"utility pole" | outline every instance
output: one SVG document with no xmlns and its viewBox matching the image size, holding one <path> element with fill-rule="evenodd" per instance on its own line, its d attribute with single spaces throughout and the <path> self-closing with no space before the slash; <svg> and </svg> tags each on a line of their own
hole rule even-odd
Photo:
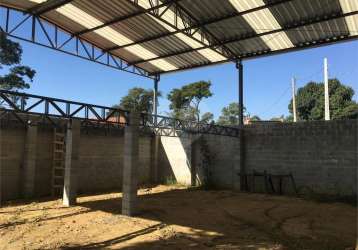
<svg viewBox="0 0 358 250">
<path fill-rule="evenodd" d="M 330 120 L 330 115 L 329 98 L 329 94 L 328 77 L 328 63 L 327 58 L 324 58 L 324 88 L 325 106 L 325 120 Z"/>
<path fill-rule="evenodd" d="M 296 98 L 295 100 L 296 92 L 296 80 L 294 76 L 292 79 L 292 97 L 293 113 L 293 118 L 294 122 L 297 122 L 297 118 L 296 103 Z"/>
</svg>

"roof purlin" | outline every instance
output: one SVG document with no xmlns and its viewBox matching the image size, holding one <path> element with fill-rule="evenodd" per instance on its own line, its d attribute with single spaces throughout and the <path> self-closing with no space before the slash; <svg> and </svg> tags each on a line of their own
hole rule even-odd
<svg viewBox="0 0 358 250">
<path fill-rule="evenodd" d="M 304 20 L 298 21 L 296 25 L 293 25 L 274 30 L 269 31 L 258 34 L 254 33 L 255 34 L 250 34 L 246 36 L 238 38 L 232 38 L 225 40 L 221 41 L 219 44 L 215 44 L 204 46 L 200 48 L 183 50 L 183 51 L 160 56 L 160 57 L 144 60 L 139 60 L 135 62 L 132 62 L 131 65 L 136 65 L 142 63 L 147 62 L 158 59 L 162 59 L 192 52 L 202 49 L 209 48 L 212 46 L 217 46 L 234 42 L 239 42 L 245 40 L 263 36 L 289 30 L 295 29 L 309 25 L 310 25 L 339 18 L 342 18 L 358 14 L 358 10 L 354 12 L 344 14 L 335 12 L 330 15 L 324 15 L 321 17 L 316 17 L 316 19 Z M 243 57 L 239 55 L 236 57 L 240 58 Z"/>
<path fill-rule="evenodd" d="M 317 41 L 313 46 L 312 43 L 308 44 L 303 44 L 298 46 L 285 49 L 281 50 L 271 51 L 263 51 L 254 55 L 253 53 L 247 54 L 246 56 L 242 56 L 240 59 L 244 60 L 249 60 L 262 57 L 272 56 L 289 52 L 297 51 L 302 50 L 309 48 L 313 48 L 322 46 L 327 45 L 335 44 L 341 42 L 351 41 L 356 40 L 358 39 L 358 35 L 354 35 L 356 36 L 346 36 L 343 38 L 335 40 L 333 38 L 328 40 L 326 39 L 322 39 L 321 41 Z M 168 71 L 159 71 L 151 73 L 149 74 L 151 75 L 162 74 L 166 74 L 178 72 L 208 66 L 212 66 L 216 65 L 230 62 L 229 60 L 225 60 L 225 61 L 216 62 L 212 63 L 207 63 L 189 66 L 184 68 L 180 68 L 176 70 Z"/>
<path fill-rule="evenodd" d="M 105 51 L 111 51 L 124 48 L 130 46 L 137 44 L 139 44 L 152 41 L 170 36 L 180 33 L 185 32 L 190 32 L 191 30 L 195 30 L 192 32 L 196 32 L 196 30 L 208 25 L 232 18 L 233 18 L 247 14 L 253 12 L 268 8 L 293 1 L 294 0 L 282 0 L 267 4 L 264 6 L 257 7 L 252 9 L 240 12 L 231 13 L 225 16 L 205 21 L 189 27 L 183 28 L 185 29 L 179 29 L 172 32 L 166 32 L 155 36 L 142 39 L 138 41 L 133 42 L 133 43 L 120 46 L 115 46 L 111 48 L 109 48 Z"/>
</svg>

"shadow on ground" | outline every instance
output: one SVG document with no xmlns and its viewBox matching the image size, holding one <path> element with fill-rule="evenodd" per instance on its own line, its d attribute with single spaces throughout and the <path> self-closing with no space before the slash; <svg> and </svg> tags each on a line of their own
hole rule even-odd
<svg viewBox="0 0 358 250">
<path fill-rule="evenodd" d="M 338 204 L 322 204 L 293 198 L 253 194 L 234 193 L 229 191 L 175 190 L 166 192 L 143 195 L 139 196 L 139 214 L 135 217 L 159 222 L 152 226 L 103 241 L 95 242 L 88 244 L 63 246 L 62 249 L 101 249 L 105 248 L 126 249 L 273 249 L 354 249 L 356 231 L 354 214 L 342 214 L 348 205 Z M 111 199 L 81 202 L 77 205 L 87 208 L 91 211 L 99 210 L 116 215 L 121 215 L 121 201 L 117 198 Z M 119 244 L 129 241 L 124 247 Z M 157 237 L 148 237 L 154 233 Z M 129 240 L 136 239 L 135 244 Z"/>
</svg>

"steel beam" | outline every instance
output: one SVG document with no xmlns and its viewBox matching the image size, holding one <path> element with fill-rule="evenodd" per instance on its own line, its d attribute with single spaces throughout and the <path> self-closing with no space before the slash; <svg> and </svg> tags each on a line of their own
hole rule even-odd
<svg viewBox="0 0 358 250">
<path fill-rule="evenodd" d="M 352 36 L 347 35 L 343 36 L 337 38 L 336 36 L 323 38 L 319 40 L 312 41 L 308 43 L 299 44 L 295 47 L 274 51 L 267 50 L 263 51 L 258 51 L 246 54 L 240 57 L 241 60 L 247 60 L 276 55 L 291 52 L 298 51 L 306 49 L 336 44 L 341 42 L 354 41 L 358 40 L 358 35 Z M 193 69 L 200 68 L 206 66 L 212 66 L 216 65 L 231 62 L 228 60 L 223 60 L 225 61 L 220 61 L 212 63 L 213 62 L 206 63 L 202 63 L 185 67 L 180 68 L 175 70 L 165 71 L 159 71 L 152 73 L 152 75 L 159 74 L 166 74 Z"/>
<path fill-rule="evenodd" d="M 272 30 L 257 34 L 258 33 L 250 33 L 246 35 L 239 37 L 235 37 L 224 40 L 218 43 L 204 46 L 203 47 L 187 49 L 177 52 L 173 53 L 169 53 L 161 56 L 145 60 L 139 60 L 131 63 L 131 65 L 136 65 L 141 63 L 148 62 L 159 59 L 163 59 L 184 54 L 197 51 L 202 49 L 209 48 L 222 45 L 226 45 L 230 43 L 238 42 L 254 38 L 277 33 L 279 32 L 283 32 L 292 30 L 319 23 L 326 21 L 333 20 L 350 16 L 358 14 L 358 10 L 353 12 L 344 14 L 335 12 L 330 15 L 325 15 L 321 17 L 316 17 L 315 19 L 303 20 L 296 21 L 294 25 L 287 26 L 281 28 Z M 237 55 L 237 58 L 244 58 L 246 55 Z"/>
<path fill-rule="evenodd" d="M 26 11 L 29 13 L 31 13 L 38 16 L 46 13 L 47 12 L 51 11 L 56 9 L 73 1 L 74 0 L 49 0 L 42 3 L 38 4 L 31 8 Z"/>
<path fill-rule="evenodd" d="M 205 25 L 203 25 L 198 27 L 198 29 L 203 33 L 208 34 L 208 36 L 210 36 L 214 43 L 219 43 L 220 41 L 211 31 L 207 29 Z M 181 10 L 190 18 L 196 23 L 199 23 L 199 20 L 186 9 L 179 3 L 174 4 Z M 236 58 L 235 54 L 231 49 L 224 45 L 223 44 L 223 49 L 227 52 L 231 59 L 235 59 Z"/>
<path fill-rule="evenodd" d="M 183 0 L 169 0 L 164 3 L 160 4 L 159 4 L 148 9 L 138 11 L 134 13 L 129 14 L 125 16 L 114 18 L 114 19 L 107 22 L 102 25 L 97 26 L 90 29 L 87 29 L 77 32 L 76 35 L 83 35 L 94 31 L 111 25 L 116 24 L 141 15 L 154 11 L 158 10 L 157 9 L 165 7 L 171 5 L 172 3 L 181 1 Z"/>
<path fill-rule="evenodd" d="M 0 32 L 4 32 L 7 36 L 15 38 L 20 40 L 29 42 L 48 48 L 58 51 L 87 60 L 94 62 L 116 69 L 142 76 L 148 78 L 152 78 L 149 73 L 140 67 L 129 65 L 129 63 L 123 59 L 109 52 L 103 52 L 104 49 L 87 40 L 75 35 L 68 31 L 64 30 L 55 24 L 48 20 L 44 20 L 36 15 L 29 13 L 26 14 L 19 20 L 17 15 L 14 15 L 13 12 L 23 12 L 0 4 L 0 8 L 5 8 L 6 12 L 4 26 L 0 25 Z M 63 44 L 58 44 L 58 38 L 59 34 L 69 35 L 69 38 Z M 45 35 L 47 42 L 42 39 L 38 39 L 36 36 L 36 29 L 41 29 Z M 31 34 L 29 38 L 24 31 L 19 34 L 15 34 L 16 31 L 22 27 L 28 29 L 30 28 Z M 43 22 L 46 22 L 54 28 L 54 32 L 48 32 Z M 77 46 L 71 46 L 67 50 L 64 46 L 73 40 Z M 10 23 L 18 23 L 12 27 L 8 25 Z M 99 56 L 96 56 L 94 52 L 98 52 Z M 80 45 L 83 50 L 81 54 Z M 30 21 L 30 25 L 26 25 L 29 23 Z"/>
<path fill-rule="evenodd" d="M 106 51 L 111 51 L 124 48 L 138 44 L 140 44 L 156 40 L 174 35 L 179 33 L 183 33 L 187 32 L 192 33 L 196 32 L 199 28 L 205 27 L 211 24 L 237 17 L 247 14 L 265 9 L 272 7 L 274 7 L 281 4 L 293 1 L 294 0 L 280 0 L 271 3 L 244 11 L 240 12 L 235 11 L 224 16 L 208 20 L 204 22 L 194 24 L 194 25 L 180 29 L 170 32 L 166 32 L 156 35 L 152 37 L 148 37 L 140 40 L 135 41 L 135 42 L 120 46 L 115 46 L 107 49 Z"/>
<path fill-rule="evenodd" d="M 183 34 L 189 38 L 204 46 L 208 45 L 203 41 L 207 41 L 209 45 L 213 43 L 212 38 L 205 33 L 196 31 L 192 32 L 191 30 L 188 32 L 181 32 L 179 26 L 179 20 L 181 20 L 181 24 L 185 27 L 190 27 L 195 24 L 190 23 L 186 23 L 191 19 L 184 12 L 184 11 L 179 8 L 175 5 L 173 5 L 174 19 L 172 23 L 162 18 L 164 12 L 153 11 L 147 13 L 160 21 L 174 30 L 179 31 Z M 232 56 L 225 50 L 224 46 L 216 46 L 214 49 L 211 45 L 211 49 L 226 58 L 230 58 Z M 131 3 L 138 8 L 142 10 L 147 10 L 141 6 L 134 0 L 126 0 Z M 194 37 L 195 32 L 200 35 L 200 39 Z M 148 0 L 151 5 L 153 5 L 152 0 Z M 167 7 L 164 11 L 168 11 Z"/>
</svg>

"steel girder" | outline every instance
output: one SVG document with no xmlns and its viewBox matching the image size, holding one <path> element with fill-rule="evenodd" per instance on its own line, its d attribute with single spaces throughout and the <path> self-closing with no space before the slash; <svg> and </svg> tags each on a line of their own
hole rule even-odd
<svg viewBox="0 0 358 250">
<path fill-rule="evenodd" d="M 17 92 L 12 91 L 0 90 L 0 120 L 8 119 L 16 120 L 25 126 L 30 122 L 43 122 L 45 121 L 51 125 L 56 127 L 71 119 L 77 119 L 81 120 L 82 124 L 88 127 L 113 128 L 122 128 L 130 123 L 129 116 L 129 111 L 115 108 L 54 98 Z M 232 127 L 220 126 L 192 121 L 182 120 L 164 116 L 141 113 L 141 118 L 140 127 L 143 132 L 166 136 L 180 136 L 186 134 L 210 134 L 226 136 L 237 137 L 239 133 L 239 129 Z"/>
<path fill-rule="evenodd" d="M 159 8 L 156 9 L 147 13 L 160 21 L 174 30 L 174 32 L 181 33 L 192 39 L 203 46 L 208 46 L 219 54 L 228 59 L 234 61 L 234 54 L 223 45 L 215 46 L 210 46 L 218 41 L 211 34 L 201 27 L 197 27 L 196 29 L 192 29 L 193 26 L 198 25 L 197 21 L 190 15 L 187 14 L 189 13 L 176 3 L 175 2 L 171 2 L 162 10 Z M 174 14 L 174 18 L 173 22 L 169 22 L 162 17 L 168 10 L 172 10 Z M 146 9 L 139 5 L 137 0 L 126 0 L 130 2 L 138 8 L 144 11 Z M 159 1 L 146 0 L 151 7 L 159 5 Z M 199 38 L 194 37 L 194 34 L 197 34 L 201 37 Z M 185 29 L 180 29 L 181 26 L 185 27 Z M 116 48 L 109 48 L 112 50 Z"/>
<path fill-rule="evenodd" d="M 106 50 L 106 51 L 110 51 L 118 49 L 124 48 L 138 44 L 140 44 L 153 41 L 180 33 L 182 33 L 195 34 L 199 29 L 204 27 L 204 28 L 208 25 L 229 19 L 244 15 L 250 13 L 279 5 L 285 3 L 293 1 L 294 0 L 279 0 L 265 5 L 240 12 L 236 12 L 236 11 L 225 16 L 212 19 L 204 21 L 205 22 L 196 23 L 191 26 L 188 26 L 184 28 L 173 31 L 166 32 L 150 37 L 139 40 L 132 43 L 120 46 L 115 46 Z M 177 5 L 179 4 L 177 1 Z"/>
<path fill-rule="evenodd" d="M 134 65 L 130 65 L 128 62 L 109 52 L 82 38 L 78 35 L 73 34 L 57 26 L 57 25 L 34 14 L 21 11 L 0 4 L 0 8 L 4 8 L 6 13 L 5 18 L 5 23 L 0 28 L 0 32 L 4 32 L 7 36 L 15 38 L 20 40 L 29 42 L 74 56 L 90 61 L 94 62 L 116 69 L 153 79 L 150 73 L 141 68 Z M 32 34 L 28 35 L 22 33 L 18 34 L 14 33 L 21 28 L 28 30 Z M 39 29 L 44 35 L 44 39 L 39 39 L 36 35 Z M 15 13 L 12 12 L 16 12 L 16 14 L 23 13 L 21 20 L 15 20 Z M 59 35 L 65 36 L 68 39 L 63 42 L 60 42 Z M 9 23 L 17 23 L 12 27 L 10 27 Z M 72 41 L 73 46 L 65 46 L 70 44 Z M 35 12 L 37 10 L 31 10 Z M 27 27 L 26 25 L 30 23 Z"/>
</svg>

